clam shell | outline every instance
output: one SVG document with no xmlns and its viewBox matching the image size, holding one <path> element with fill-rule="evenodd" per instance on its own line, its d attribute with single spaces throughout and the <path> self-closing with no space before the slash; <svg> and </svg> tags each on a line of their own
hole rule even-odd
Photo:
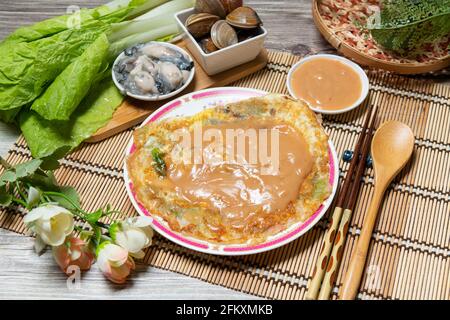
<svg viewBox="0 0 450 320">
<path fill-rule="evenodd" d="M 227 15 L 226 20 L 230 25 L 237 28 L 246 29 L 251 29 L 259 27 L 262 23 L 262 22 L 256 11 L 249 7 L 242 6 L 244 7 L 239 7 L 231 12 L 231 13 Z"/>
<path fill-rule="evenodd" d="M 237 8 L 243 6 L 243 0 L 220 0 L 224 8 L 225 8 L 226 14 L 228 14 L 235 10 Z"/>
<path fill-rule="evenodd" d="M 199 43 L 204 52 L 208 54 L 209 53 L 215 52 L 215 51 L 219 50 L 214 43 L 211 38 L 205 38 L 200 41 L 200 43 Z"/>
<path fill-rule="evenodd" d="M 200 38 L 205 36 L 209 34 L 211 30 L 211 28 L 214 24 L 216 22 L 220 19 L 219 17 L 211 14 L 205 13 L 192 14 L 194 15 L 189 16 L 185 23 L 186 27 L 191 34 L 196 38 Z"/>
<path fill-rule="evenodd" d="M 211 38 L 214 44 L 217 48 L 222 49 L 235 44 L 238 43 L 238 37 L 236 31 L 224 20 L 219 20 L 212 26 L 211 31 Z"/>
<path fill-rule="evenodd" d="M 201 13 L 207 13 L 219 16 L 221 18 L 225 18 L 227 14 L 227 11 L 226 11 L 224 6 L 221 1 L 222 0 L 197 0 L 195 4 L 195 8 L 196 12 Z"/>
</svg>

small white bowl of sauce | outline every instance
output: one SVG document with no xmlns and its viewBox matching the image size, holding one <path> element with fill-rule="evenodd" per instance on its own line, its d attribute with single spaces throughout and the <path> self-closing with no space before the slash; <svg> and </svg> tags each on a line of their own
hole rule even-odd
<svg viewBox="0 0 450 320">
<path fill-rule="evenodd" d="M 292 67 L 288 74 L 287 85 L 290 94 L 295 98 L 303 101 L 308 104 L 311 109 L 317 113 L 330 114 L 338 114 L 350 111 L 361 105 L 368 95 L 369 89 L 369 81 L 367 76 L 363 69 L 348 59 L 336 55 L 324 54 L 319 54 L 304 58 Z"/>
</svg>

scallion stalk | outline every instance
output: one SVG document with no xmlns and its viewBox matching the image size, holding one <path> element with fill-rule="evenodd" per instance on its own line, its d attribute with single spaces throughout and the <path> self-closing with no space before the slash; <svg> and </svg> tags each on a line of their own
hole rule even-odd
<svg viewBox="0 0 450 320">
<path fill-rule="evenodd" d="M 132 35 L 141 33 L 152 29 L 166 26 L 170 24 L 175 24 L 174 15 L 178 12 L 193 6 L 194 2 L 193 0 L 175 0 L 166 3 L 131 21 L 126 21 L 114 24 L 111 27 L 111 31 L 108 37 L 110 42 L 115 42 Z"/>
<path fill-rule="evenodd" d="M 112 43 L 116 42 L 133 35 L 137 34 L 169 25 L 176 23 L 173 18 L 169 16 L 162 16 L 160 17 L 154 18 L 136 21 L 128 21 L 115 24 L 111 26 L 111 32 L 108 37 L 108 40 Z"/>
<path fill-rule="evenodd" d="M 124 50 L 129 47 L 135 45 L 139 43 L 144 43 L 166 37 L 167 36 L 175 34 L 178 32 L 178 26 L 175 24 L 170 24 L 165 26 L 150 30 L 137 34 L 132 35 L 115 42 L 111 44 L 110 48 L 109 53 L 110 58 L 114 59 L 118 55 Z"/>
<path fill-rule="evenodd" d="M 189 8 L 193 7 L 195 2 L 194 0 L 174 0 L 166 3 L 134 19 L 135 20 L 143 20 L 169 14 L 173 15 L 178 12 Z"/>
<path fill-rule="evenodd" d="M 136 5 L 136 8 L 131 11 L 127 16 L 130 18 L 138 16 L 148 11 L 165 3 L 170 0 L 114 0 L 100 7 L 96 8 L 97 12 L 102 16 L 129 6 L 130 5 Z"/>
</svg>

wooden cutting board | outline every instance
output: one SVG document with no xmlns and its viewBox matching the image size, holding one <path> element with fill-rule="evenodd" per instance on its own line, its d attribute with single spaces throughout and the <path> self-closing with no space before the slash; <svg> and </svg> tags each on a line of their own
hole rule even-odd
<svg viewBox="0 0 450 320">
<path fill-rule="evenodd" d="M 177 97 L 162 101 L 152 102 L 140 101 L 127 97 L 122 104 L 116 111 L 108 124 L 99 130 L 90 138 L 85 142 L 93 143 L 101 141 L 140 123 L 158 108 L 169 102 Z M 180 94 L 181 95 L 212 87 L 218 87 L 225 86 L 229 84 L 254 73 L 262 69 L 266 66 L 268 59 L 266 50 L 264 49 L 255 60 L 245 64 L 213 76 L 208 76 L 199 64 L 194 60 L 196 71 L 194 79 L 190 85 Z M 183 41 L 176 44 L 187 50 Z"/>
</svg>

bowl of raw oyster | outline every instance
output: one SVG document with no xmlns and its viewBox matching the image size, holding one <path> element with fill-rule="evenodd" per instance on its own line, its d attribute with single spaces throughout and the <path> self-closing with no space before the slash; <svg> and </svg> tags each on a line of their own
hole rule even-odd
<svg viewBox="0 0 450 320">
<path fill-rule="evenodd" d="M 127 49 L 118 56 L 114 63 L 112 72 L 113 80 L 118 89 L 124 94 L 133 98 L 146 101 L 157 101 L 167 99 L 172 97 L 183 91 L 193 80 L 195 72 L 194 62 L 190 55 L 184 50 L 177 46 L 169 43 L 152 41 L 148 43 L 136 45 Z"/>
</svg>

